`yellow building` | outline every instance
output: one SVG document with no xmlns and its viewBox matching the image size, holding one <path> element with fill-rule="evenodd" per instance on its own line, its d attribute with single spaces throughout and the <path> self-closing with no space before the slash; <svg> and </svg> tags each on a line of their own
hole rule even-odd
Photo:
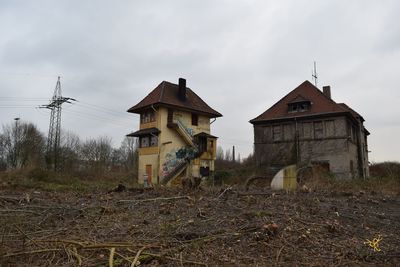
<svg viewBox="0 0 400 267">
<path fill-rule="evenodd" d="M 179 78 L 179 85 L 163 81 L 140 102 L 128 110 L 128 112 L 140 114 L 140 125 L 139 130 L 127 135 L 139 138 L 139 162 L 138 179 L 139 183 L 160 184 L 179 184 L 182 177 L 196 177 L 201 178 L 213 175 L 214 167 L 214 161 L 216 157 L 216 137 L 210 134 L 210 125 L 217 117 L 221 117 L 221 114 L 209 106 L 189 88 L 186 87 L 186 79 Z"/>
</svg>

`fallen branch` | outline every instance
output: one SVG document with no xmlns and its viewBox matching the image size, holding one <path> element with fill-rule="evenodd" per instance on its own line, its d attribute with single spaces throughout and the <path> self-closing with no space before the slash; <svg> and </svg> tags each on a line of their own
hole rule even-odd
<svg viewBox="0 0 400 267">
<path fill-rule="evenodd" d="M 51 243 L 58 243 L 69 244 L 77 246 L 81 249 L 94 249 L 123 248 L 127 248 L 141 246 L 140 244 L 135 244 L 127 242 L 121 242 L 105 243 L 101 243 L 93 244 L 82 242 L 71 240 L 35 240 L 36 242 Z M 158 246 L 152 245 L 150 246 L 152 247 L 156 247 Z"/>
<path fill-rule="evenodd" d="M 8 201 L 11 202 L 16 203 L 20 201 L 22 199 L 17 197 L 4 196 L 0 196 L 0 200 Z"/>
<path fill-rule="evenodd" d="M 222 197 L 226 192 L 231 190 L 232 188 L 232 186 L 230 186 L 226 188 L 217 198 L 218 199 Z"/>
<path fill-rule="evenodd" d="M 187 196 L 177 196 L 175 197 L 170 197 L 166 198 L 162 197 L 158 198 L 145 199 L 133 200 L 120 200 L 116 202 L 118 203 L 140 203 L 144 202 L 159 201 L 176 200 L 181 199 L 185 199 L 194 200 L 191 197 Z"/>
<path fill-rule="evenodd" d="M 132 262 L 131 267 L 135 267 L 139 257 L 143 250 L 147 248 L 147 246 L 145 246 L 140 249 L 139 250 L 136 255 L 133 261 Z"/>
<path fill-rule="evenodd" d="M 151 256 L 157 258 L 161 258 L 170 260 L 175 261 L 191 264 L 204 266 L 208 266 L 208 265 L 202 262 L 198 262 L 189 260 L 185 260 L 162 255 L 151 253 L 145 252 L 141 254 L 143 254 Z"/>
<path fill-rule="evenodd" d="M 274 193 L 269 192 L 262 192 L 246 193 L 242 193 L 238 192 L 237 195 L 238 196 L 246 196 L 261 195 L 271 196 Z M 275 192 L 275 195 L 279 195 L 280 194 L 276 194 Z"/>
<path fill-rule="evenodd" d="M 113 247 L 110 249 L 109 262 L 109 267 L 113 267 L 114 257 L 115 251 L 115 247 Z"/>
<path fill-rule="evenodd" d="M 37 215 L 41 215 L 41 213 L 36 212 L 28 210 L 16 209 L 0 209 L 0 212 L 14 212 L 29 213 Z"/>
<path fill-rule="evenodd" d="M 45 249 L 29 251 L 25 251 L 21 252 L 13 253 L 6 254 L 1 256 L 0 258 L 3 257 L 10 257 L 24 255 L 35 254 L 40 253 L 53 252 L 58 251 L 62 251 L 65 249 L 56 248 L 52 248 L 54 249 Z"/>
</svg>

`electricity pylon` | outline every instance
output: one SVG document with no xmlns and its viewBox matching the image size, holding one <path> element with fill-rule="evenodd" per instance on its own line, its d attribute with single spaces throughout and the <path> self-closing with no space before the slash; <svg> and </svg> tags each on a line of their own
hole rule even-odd
<svg viewBox="0 0 400 267">
<path fill-rule="evenodd" d="M 67 103 L 73 103 L 70 101 L 76 101 L 75 99 L 67 97 L 62 96 L 60 77 L 59 75 L 56 85 L 53 96 L 49 104 L 40 106 L 40 108 L 46 108 L 51 110 L 50 122 L 48 135 L 47 142 L 47 154 L 46 159 L 49 167 L 54 169 L 56 171 L 60 170 L 59 158 L 60 150 L 61 124 L 61 118 L 62 104 Z"/>
</svg>

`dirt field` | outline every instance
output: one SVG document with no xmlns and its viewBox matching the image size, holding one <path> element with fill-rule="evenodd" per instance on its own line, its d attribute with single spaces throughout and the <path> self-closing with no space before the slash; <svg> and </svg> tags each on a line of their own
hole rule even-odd
<svg viewBox="0 0 400 267">
<path fill-rule="evenodd" d="M 0 189 L 0 266 L 186 266 L 400 266 L 400 197 L 379 195 L 373 192 L 322 192 L 273 193 L 267 189 L 246 191 L 235 188 L 212 189 L 186 192 L 176 189 L 157 189 L 153 190 L 133 189 L 120 192 L 106 192 L 86 193 L 37 191 L 30 189 Z M 369 245 L 367 239 L 375 243 L 375 249 Z"/>
</svg>

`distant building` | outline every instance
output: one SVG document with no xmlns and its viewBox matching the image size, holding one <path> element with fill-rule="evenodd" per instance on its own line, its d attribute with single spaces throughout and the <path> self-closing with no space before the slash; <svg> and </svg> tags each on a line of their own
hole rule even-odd
<svg viewBox="0 0 400 267">
<path fill-rule="evenodd" d="M 162 82 L 140 102 L 128 110 L 128 112 L 140 114 L 140 121 L 139 130 L 128 135 L 139 138 L 139 167 L 138 174 L 140 183 L 146 182 L 156 184 L 179 184 L 182 177 L 207 177 L 214 174 L 214 161 L 216 157 L 216 145 L 217 137 L 210 134 L 210 119 L 223 116 L 209 106 L 196 94 L 190 88 L 186 88 L 186 79 L 179 78 L 179 84 L 174 84 L 166 81 Z"/>
<path fill-rule="evenodd" d="M 337 103 L 331 99 L 331 90 L 329 86 L 323 86 L 323 93 L 309 81 L 305 81 L 263 113 L 250 121 L 254 127 L 254 153 L 257 165 L 274 168 L 292 164 L 298 164 L 298 166 L 311 165 L 319 165 L 339 177 L 369 177 L 367 137 L 369 133 L 363 125 L 364 118 L 344 103 Z"/>
</svg>

